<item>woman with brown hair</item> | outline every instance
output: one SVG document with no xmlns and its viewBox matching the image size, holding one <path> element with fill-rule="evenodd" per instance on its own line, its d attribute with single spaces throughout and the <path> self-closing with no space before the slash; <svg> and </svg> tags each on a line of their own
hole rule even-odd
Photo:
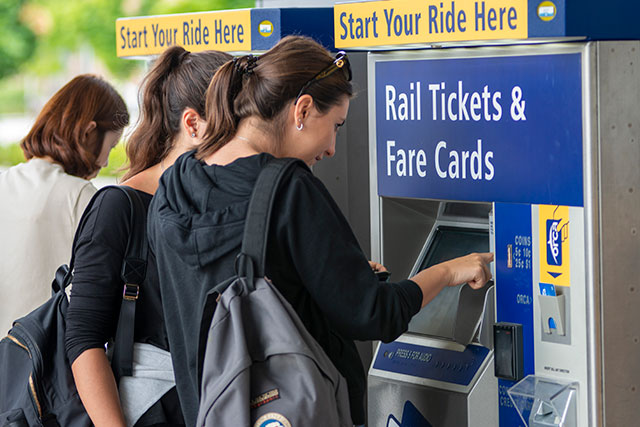
<svg viewBox="0 0 640 427">
<path fill-rule="evenodd" d="M 129 216 L 130 208 L 126 196 L 116 188 L 100 192 L 87 214 L 85 226 L 80 229 L 75 249 L 75 262 L 72 292 L 67 316 L 66 349 L 80 397 L 95 426 L 154 425 L 184 425 L 175 389 L 168 344 L 165 329 L 165 322 L 159 293 L 155 258 L 149 250 L 145 279 L 140 285 L 136 308 L 134 332 L 133 376 L 122 376 L 117 385 L 105 352 L 104 344 L 115 336 L 124 285 L 121 279 L 121 268 L 132 224 Z M 212 51 L 191 53 L 180 47 L 171 47 L 160 56 L 144 80 L 141 91 L 141 117 L 126 146 L 130 163 L 123 184 L 136 190 L 146 210 L 157 187 L 161 175 L 179 155 L 198 146 L 204 133 L 205 93 L 211 78 L 219 66 L 231 58 L 228 54 Z"/>
<path fill-rule="evenodd" d="M 200 323 L 205 296 L 213 287 L 234 276 L 234 262 L 240 250 L 249 199 L 260 170 L 274 157 L 291 157 L 301 159 L 309 166 L 335 153 L 336 133 L 346 118 L 352 92 L 348 57 L 341 51 L 335 59 L 319 44 L 305 37 L 293 36 L 285 38 L 258 58 L 249 55 L 224 64 L 214 76 L 207 93 L 207 128 L 203 142 L 195 153 L 182 156 L 162 178 L 149 212 L 149 240 L 158 260 L 159 276 L 163 299 L 172 303 L 164 306 L 169 341 L 173 354 L 177 385 L 186 421 L 190 426 L 195 423 L 198 410 L 200 381 L 197 370 Z M 300 164 L 280 185 L 274 202 L 266 252 L 266 274 L 297 313 L 305 326 L 347 381 L 353 424 L 364 424 L 365 374 L 353 340 L 393 340 L 406 331 L 411 318 L 443 288 L 467 282 L 474 288 L 483 286 L 491 276 L 487 264 L 493 260 L 492 253 L 473 254 L 428 268 L 410 279 L 392 283 L 380 282 L 372 270 L 384 267 L 367 261 L 347 222 L 324 186 L 306 166 Z M 322 426 L 322 413 L 308 424 Z"/>
<path fill-rule="evenodd" d="M 96 176 L 100 169 L 107 165 L 110 150 L 116 145 L 129 119 L 128 111 L 121 97 L 109 83 L 93 75 L 79 75 L 63 87 L 46 103 L 28 134 L 20 143 L 27 162 L 15 166 L 0 174 L 0 233 L 3 237 L 0 252 L 0 329 L 6 332 L 11 326 L 11 322 L 31 311 L 50 297 L 52 279 L 57 268 L 68 261 L 75 231 L 82 213 L 96 190 L 88 180 Z"/>
</svg>

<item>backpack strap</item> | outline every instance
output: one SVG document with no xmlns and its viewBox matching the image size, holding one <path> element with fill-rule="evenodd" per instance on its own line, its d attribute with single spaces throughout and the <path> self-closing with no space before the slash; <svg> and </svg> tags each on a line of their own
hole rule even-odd
<svg viewBox="0 0 640 427">
<path fill-rule="evenodd" d="M 301 160 L 289 158 L 276 159 L 271 160 L 261 171 L 253 190 L 248 209 L 245 225 L 241 251 L 236 262 L 236 268 L 238 276 L 251 278 L 256 277 L 264 277 L 265 273 L 266 248 L 272 209 L 277 191 L 281 181 L 298 163 L 303 164 Z"/>
<path fill-rule="evenodd" d="M 139 194 L 132 188 L 125 186 L 115 186 L 126 194 L 130 207 L 130 229 L 125 256 L 122 263 L 121 277 L 124 283 L 123 290 L 123 298 L 121 305 L 114 346 L 114 351 L 112 359 L 112 367 L 117 382 L 121 376 L 131 376 L 132 372 L 135 314 L 140 285 L 145 280 L 148 250 L 148 244 L 146 231 L 147 213 Z"/>
<path fill-rule="evenodd" d="M 77 242 L 87 220 L 88 215 L 91 210 L 98 195 L 111 185 L 98 190 L 93 196 L 85 208 L 76 229 L 72 246 L 72 252 L 70 261 L 68 265 L 66 264 L 60 266 L 56 271 L 52 285 L 52 295 L 66 288 L 72 281 L 73 270 L 75 261 L 75 249 L 77 245 Z"/>
<path fill-rule="evenodd" d="M 132 370 L 135 312 L 136 303 L 139 293 L 139 287 L 145 277 L 148 249 L 148 242 L 146 236 L 146 221 L 147 213 L 138 193 L 130 187 L 113 185 L 103 187 L 96 192 L 86 207 L 80 220 L 74 238 L 70 263 L 59 267 L 52 284 L 52 289 L 54 293 L 66 288 L 72 281 L 73 271 L 75 260 L 75 250 L 80 233 L 86 223 L 88 215 L 98 195 L 109 188 L 114 188 L 123 192 L 127 198 L 130 208 L 129 217 L 130 231 L 121 271 L 121 277 L 124 283 L 123 296 L 117 328 L 112 366 L 117 381 L 122 375 L 131 375 Z"/>
<path fill-rule="evenodd" d="M 263 277 L 265 272 L 266 246 L 272 208 L 274 203 L 276 192 L 283 178 L 298 164 L 305 165 L 301 160 L 290 158 L 273 158 L 262 169 L 254 186 L 248 208 L 244 231 L 241 252 L 237 255 L 235 268 L 237 276 L 249 278 L 249 285 L 253 286 L 253 278 L 258 277 Z M 236 278 L 230 278 L 211 289 L 208 293 L 204 302 L 200 325 L 198 348 L 197 375 L 199 384 L 202 377 L 203 362 L 210 323 L 217 304 L 217 298 Z"/>
</svg>

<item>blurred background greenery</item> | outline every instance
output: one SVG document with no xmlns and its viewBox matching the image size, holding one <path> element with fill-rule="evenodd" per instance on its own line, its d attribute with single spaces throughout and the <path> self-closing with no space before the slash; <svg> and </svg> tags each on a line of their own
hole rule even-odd
<svg viewBox="0 0 640 427">
<path fill-rule="evenodd" d="M 101 75 L 111 82 L 125 98 L 134 123 L 137 116 L 137 89 L 146 68 L 146 61 L 121 59 L 116 56 L 115 19 L 122 17 L 167 14 L 254 7 L 255 0 L 0 0 L 0 25 L 3 35 L 0 39 L 0 169 L 25 161 L 18 143 L 27 132 L 44 103 L 62 86 L 76 74 L 91 73 Z M 111 153 L 108 167 L 102 170 L 100 176 L 113 177 L 122 175 L 119 171 L 126 161 L 122 142 Z"/>
</svg>

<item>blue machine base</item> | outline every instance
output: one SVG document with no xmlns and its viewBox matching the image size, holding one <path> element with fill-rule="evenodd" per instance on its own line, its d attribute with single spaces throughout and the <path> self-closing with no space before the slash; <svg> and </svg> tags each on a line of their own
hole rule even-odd
<svg viewBox="0 0 640 427">
<path fill-rule="evenodd" d="M 466 386 L 470 384 L 489 352 L 487 348 L 477 345 L 469 345 L 462 353 L 458 351 L 406 343 L 397 342 L 381 343 L 373 365 L 374 369 L 403 374 L 421 378 L 434 380 Z"/>
</svg>

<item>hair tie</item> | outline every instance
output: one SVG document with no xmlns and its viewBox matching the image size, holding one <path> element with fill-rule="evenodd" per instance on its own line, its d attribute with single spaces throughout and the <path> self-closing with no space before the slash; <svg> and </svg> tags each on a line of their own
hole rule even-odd
<svg viewBox="0 0 640 427">
<path fill-rule="evenodd" d="M 181 64 L 185 62 L 187 58 L 190 54 L 192 52 L 190 52 L 186 50 L 183 52 L 182 52 L 179 58 L 179 64 Z"/>
<path fill-rule="evenodd" d="M 257 66 L 257 62 L 258 58 L 251 54 L 241 57 L 237 57 L 233 58 L 234 67 L 235 71 L 240 73 L 244 76 L 245 75 L 249 75 L 253 74 L 253 69 Z M 242 60 L 245 60 L 243 64 Z"/>
<path fill-rule="evenodd" d="M 183 49 L 179 54 L 172 53 L 170 57 L 169 69 L 169 73 L 176 69 L 183 63 L 185 58 L 190 52 L 186 50 Z"/>
<path fill-rule="evenodd" d="M 258 57 L 251 55 L 253 54 L 248 54 L 250 55 L 247 55 L 247 60 L 246 65 L 244 71 L 245 74 L 249 75 L 253 74 L 253 71 L 257 64 Z"/>
</svg>

